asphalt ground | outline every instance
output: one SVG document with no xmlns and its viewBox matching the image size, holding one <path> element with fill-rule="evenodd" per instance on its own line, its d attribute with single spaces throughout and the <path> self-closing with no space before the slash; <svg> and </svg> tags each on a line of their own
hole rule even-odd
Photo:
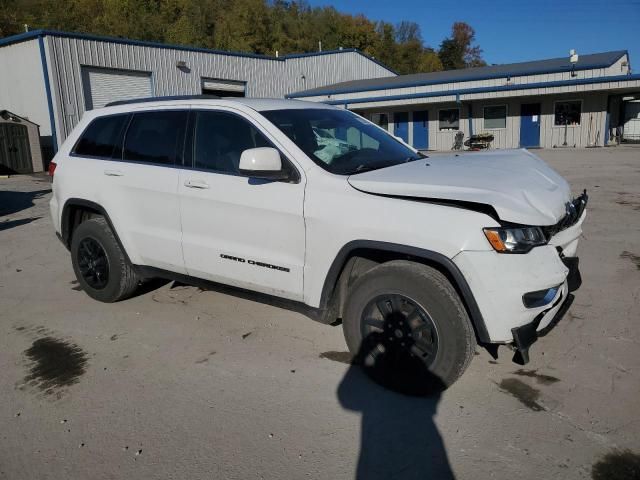
<svg viewBox="0 0 640 480">
<path fill-rule="evenodd" d="M 0 180 L 0 478 L 13 479 L 383 479 L 487 478 L 638 479 L 640 449 L 640 148 L 537 151 L 569 180 L 576 194 L 587 187 L 591 198 L 579 252 L 584 282 L 565 318 L 531 349 L 531 363 L 524 368 L 511 363 L 511 352 L 501 347 L 496 361 L 481 347 L 463 378 L 441 395 L 429 398 L 406 397 L 383 389 L 366 378 L 357 367 L 349 365 L 341 328 L 319 324 L 299 314 L 242 296 L 171 283 L 154 284 L 138 297 L 115 304 L 98 304 L 78 288 L 67 250 L 55 238 L 48 212 L 50 185 L 45 176 L 18 176 Z"/>
</svg>

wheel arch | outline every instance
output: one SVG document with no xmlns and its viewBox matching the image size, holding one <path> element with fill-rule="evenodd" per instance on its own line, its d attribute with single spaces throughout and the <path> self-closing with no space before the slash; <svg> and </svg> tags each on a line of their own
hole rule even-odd
<svg viewBox="0 0 640 480">
<path fill-rule="evenodd" d="M 357 277 L 373 266 L 386 261 L 401 259 L 413 261 L 427 265 L 437 269 L 447 277 L 460 296 L 470 318 L 478 340 L 482 343 L 490 343 L 490 339 L 483 316 L 480 311 L 474 296 L 463 274 L 451 259 L 437 252 L 412 246 L 371 240 L 356 240 L 348 243 L 342 247 L 332 262 L 324 282 L 321 295 L 320 308 L 330 316 L 341 317 L 346 290 L 353 276 Z"/>
<path fill-rule="evenodd" d="M 82 221 L 82 213 L 87 212 L 102 216 L 106 221 L 114 236 L 119 246 L 129 262 L 130 260 L 128 253 L 121 240 L 116 229 L 113 224 L 107 211 L 103 206 L 95 202 L 78 198 L 70 198 L 65 203 L 63 207 L 61 219 L 61 239 L 64 245 L 69 249 L 71 245 L 72 237 L 73 232 Z"/>
</svg>

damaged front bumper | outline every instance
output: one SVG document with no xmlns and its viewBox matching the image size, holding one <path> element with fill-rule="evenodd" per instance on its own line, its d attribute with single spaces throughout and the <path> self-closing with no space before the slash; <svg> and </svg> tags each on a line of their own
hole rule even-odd
<svg viewBox="0 0 640 480">
<path fill-rule="evenodd" d="M 517 364 L 524 365 L 529 362 L 529 349 L 532 344 L 536 342 L 538 338 L 547 334 L 564 316 L 570 307 L 574 299 L 572 293 L 580 287 L 582 282 L 579 267 L 579 261 L 578 257 L 564 257 L 563 262 L 569 270 L 565 283 L 562 287 L 558 297 L 551 307 L 538 314 L 532 322 L 512 329 L 513 341 L 515 352 L 513 360 Z"/>
<path fill-rule="evenodd" d="M 555 226 L 544 228 L 549 240 L 547 245 L 534 248 L 528 253 L 520 255 L 509 255 L 488 251 L 462 251 L 453 259 L 469 283 L 485 322 L 490 344 L 510 344 L 516 352 L 513 360 L 521 364 L 528 363 L 530 346 L 557 323 L 567 311 L 573 299 L 571 293 L 579 288 L 581 283 L 577 248 L 582 232 L 582 225 L 586 217 L 586 206 L 588 198 L 585 192 L 567 206 L 567 216 Z"/>
</svg>

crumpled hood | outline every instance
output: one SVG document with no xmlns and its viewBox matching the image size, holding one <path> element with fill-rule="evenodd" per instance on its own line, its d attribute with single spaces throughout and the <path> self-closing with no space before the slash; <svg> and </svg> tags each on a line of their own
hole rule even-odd
<svg viewBox="0 0 640 480">
<path fill-rule="evenodd" d="M 363 192 L 404 197 L 473 202 L 492 206 L 501 220 L 520 224 L 544 226 L 556 224 L 566 213 L 566 205 L 571 199 L 571 192 L 567 181 L 539 158 L 525 150 L 506 150 L 437 156 L 350 176 L 348 180 L 353 187 Z"/>
</svg>

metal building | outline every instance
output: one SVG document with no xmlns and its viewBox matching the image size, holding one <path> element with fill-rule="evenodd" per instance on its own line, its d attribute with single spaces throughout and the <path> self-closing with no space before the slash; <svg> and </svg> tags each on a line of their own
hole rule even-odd
<svg viewBox="0 0 640 480">
<path fill-rule="evenodd" d="M 640 75 L 631 73 L 629 57 L 625 50 L 563 58 L 449 71 L 350 81 L 289 94 L 288 97 L 329 103 L 354 110 L 381 125 L 417 148 L 427 150 L 448 150 L 461 147 L 461 140 L 488 133 L 494 137 L 490 148 L 540 147 L 545 148 L 568 146 L 575 147 L 600 146 L 613 142 L 640 140 Z"/>
<path fill-rule="evenodd" d="M 67 136 L 86 110 L 103 106 L 110 101 L 143 97 L 211 93 L 227 96 L 282 97 L 289 93 L 340 82 L 389 76 L 395 76 L 395 72 L 357 50 L 349 49 L 277 57 L 201 49 L 122 39 L 63 32 L 38 30 L 0 39 L 0 109 L 10 110 L 40 125 L 41 135 L 49 158 Z"/>
</svg>

